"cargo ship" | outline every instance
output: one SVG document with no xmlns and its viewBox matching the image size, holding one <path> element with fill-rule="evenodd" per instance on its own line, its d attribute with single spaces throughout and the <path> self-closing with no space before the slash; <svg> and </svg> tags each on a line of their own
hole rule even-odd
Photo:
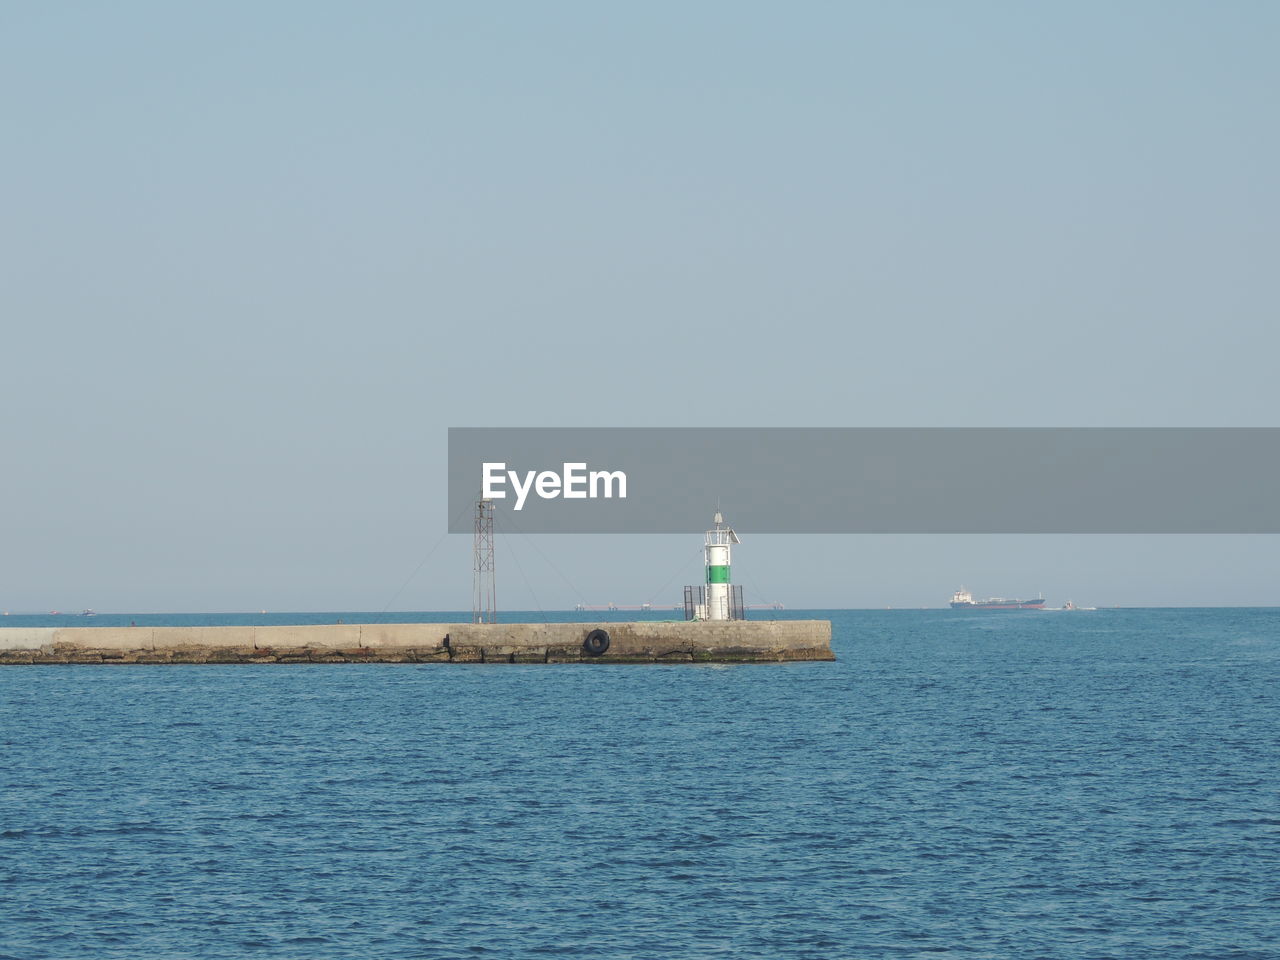
<svg viewBox="0 0 1280 960">
<path fill-rule="evenodd" d="M 1005 610 L 1028 609 L 1043 609 L 1045 601 L 1042 595 L 1035 599 L 1013 599 L 996 597 L 978 600 L 974 600 L 972 593 L 963 588 L 954 593 L 950 603 L 951 609 L 976 610 Z"/>
</svg>

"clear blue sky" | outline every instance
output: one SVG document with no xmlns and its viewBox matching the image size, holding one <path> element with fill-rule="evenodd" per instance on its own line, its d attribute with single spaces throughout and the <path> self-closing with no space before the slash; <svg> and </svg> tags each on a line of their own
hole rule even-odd
<svg viewBox="0 0 1280 960">
<path fill-rule="evenodd" d="M 0 3 L 3 150 L 0 609 L 176 610 L 454 608 L 470 605 L 470 540 L 447 537 L 398 597 L 396 593 L 445 530 L 445 429 L 451 425 L 1277 426 L 1278 292 L 1280 7 L 1273 3 L 852 4 Z M 938 605 L 962 582 L 983 594 L 1035 590 L 1085 603 L 1280 602 L 1280 537 L 753 537 L 745 530 L 734 565 L 749 587 L 795 606 Z M 642 601 L 698 579 L 698 530 L 685 537 L 515 537 L 499 544 L 501 606 Z"/>
</svg>

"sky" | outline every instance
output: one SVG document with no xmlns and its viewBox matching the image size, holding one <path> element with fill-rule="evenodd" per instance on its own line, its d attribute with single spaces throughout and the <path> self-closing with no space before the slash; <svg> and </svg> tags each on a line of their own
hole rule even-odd
<svg viewBox="0 0 1280 960">
<path fill-rule="evenodd" d="M 470 607 L 471 538 L 446 534 L 446 428 L 455 426 L 1276 426 L 1280 345 L 1280 137 L 1273 97 L 1280 86 L 1280 6 L 1270 3 L 490 3 L 0 3 L 3 226 L 0 230 L 0 608 L 16 611 L 455 610 Z M 1280 537 L 758 536 L 745 529 L 733 565 L 750 595 L 796 607 L 941 606 L 962 583 L 979 595 L 1027 593 L 1095 605 L 1280 604 Z M 524 536 L 510 526 L 498 536 L 499 608 L 559 610 L 577 603 L 678 601 L 680 585 L 701 580 L 701 530 L 684 536 Z"/>
</svg>

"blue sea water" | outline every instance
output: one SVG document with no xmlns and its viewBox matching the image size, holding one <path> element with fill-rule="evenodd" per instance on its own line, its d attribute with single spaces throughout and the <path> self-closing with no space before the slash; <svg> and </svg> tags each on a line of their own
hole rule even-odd
<svg viewBox="0 0 1280 960">
<path fill-rule="evenodd" d="M 426 665 L 12 667 L 0 670 L 0 958 L 46 958 L 618 958 L 1274 958 L 1280 955 L 1280 610 L 1213 609 L 995 613 L 811 611 L 832 620 L 838 663 L 724 666 Z M 272 617 L 125 617 L 122 622 L 272 622 Z"/>
</svg>

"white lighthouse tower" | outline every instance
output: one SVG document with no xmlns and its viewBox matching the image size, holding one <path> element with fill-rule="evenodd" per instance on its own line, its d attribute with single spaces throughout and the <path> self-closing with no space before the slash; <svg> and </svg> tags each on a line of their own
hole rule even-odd
<svg viewBox="0 0 1280 960">
<path fill-rule="evenodd" d="M 714 528 L 706 532 L 705 548 L 706 620 L 717 621 L 736 619 L 742 616 L 740 599 L 736 604 L 730 581 L 731 545 L 741 543 L 735 532 L 725 524 L 721 512 L 716 512 L 714 519 Z"/>
</svg>

